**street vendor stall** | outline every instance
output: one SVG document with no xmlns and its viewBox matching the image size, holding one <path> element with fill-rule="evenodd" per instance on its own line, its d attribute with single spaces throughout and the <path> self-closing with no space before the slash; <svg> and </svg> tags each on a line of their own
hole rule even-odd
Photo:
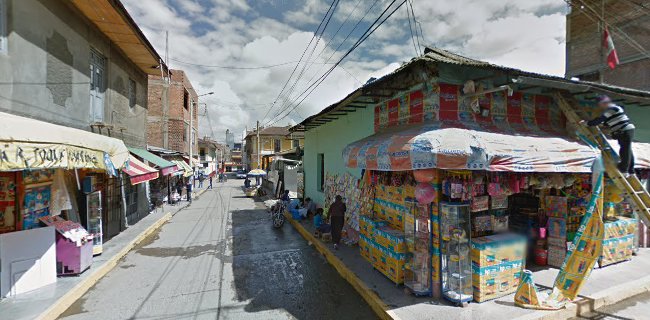
<svg viewBox="0 0 650 320">
<path fill-rule="evenodd" d="M 494 92 L 481 97 L 476 103 L 482 109 L 489 110 L 486 115 L 474 113 L 461 97 L 461 86 L 433 83 L 379 105 L 375 109 L 376 134 L 349 144 L 342 153 L 347 167 L 365 169 L 362 185 L 371 186 L 374 197 L 372 209 L 361 213 L 359 220 L 361 254 L 377 269 L 397 284 L 403 284 L 416 295 L 440 295 L 453 302 L 461 304 L 471 300 L 482 302 L 516 292 L 525 265 L 529 264 L 561 266 L 587 207 L 592 187 L 591 166 L 600 152 L 568 136 L 550 96 L 519 93 Z M 617 216 L 609 222 L 610 237 L 605 240 L 606 249 L 600 259 L 601 266 L 628 259 L 632 248 L 630 236 L 635 231 L 637 220 Z M 434 117 L 440 121 L 427 123 L 422 119 L 427 115 L 421 106 L 422 101 L 439 101 Z M 646 145 L 635 144 L 639 169 L 649 168 L 650 160 Z M 357 197 L 362 205 L 366 201 Z"/>
</svg>

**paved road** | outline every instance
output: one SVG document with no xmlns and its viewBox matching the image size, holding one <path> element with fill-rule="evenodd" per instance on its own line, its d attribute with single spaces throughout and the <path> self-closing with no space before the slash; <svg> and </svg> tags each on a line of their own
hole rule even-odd
<svg viewBox="0 0 650 320">
<path fill-rule="evenodd" d="M 375 319 L 375 315 L 353 288 L 312 248 L 300 236 L 288 223 L 282 230 L 273 229 L 261 203 L 245 197 L 241 189 L 241 181 L 231 180 L 224 184 L 217 183 L 216 189 L 205 193 L 188 208 L 180 212 L 158 232 L 148 238 L 124 258 L 114 270 L 101 280 L 63 314 L 60 319 L 72 320 L 85 319 L 332 319 Z"/>
<path fill-rule="evenodd" d="M 604 307 L 586 315 L 576 318 L 571 319 L 573 320 L 623 320 L 650 319 L 650 293 L 644 293 L 622 301 L 613 305 Z"/>
</svg>

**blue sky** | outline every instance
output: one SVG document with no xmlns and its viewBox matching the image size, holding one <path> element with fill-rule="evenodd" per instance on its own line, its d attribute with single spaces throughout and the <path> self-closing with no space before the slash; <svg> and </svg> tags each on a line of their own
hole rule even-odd
<svg viewBox="0 0 650 320">
<path fill-rule="evenodd" d="M 198 93 L 216 92 L 202 100 L 208 107 L 208 113 L 200 118 L 200 135 L 223 140 L 226 128 L 241 133 L 246 127 L 251 128 L 257 121 L 285 125 L 299 121 L 340 99 L 372 77 L 384 75 L 416 55 L 407 17 L 407 4 L 401 8 L 334 71 L 296 110 L 285 117 L 281 111 L 294 106 L 300 93 L 325 72 L 360 36 L 392 0 L 340 0 L 321 39 L 311 42 L 316 45 L 308 65 L 299 64 L 296 75 L 304 68 L 303 76 L 293 85 L 293 80 L 288 84 L 295 89 L 279 97 L 274 108 L 267 110 L 276 99 L 332 2 L 328 0 L 122 0 L 127 9 L 161 55 L 165 53 L 165 31 L 169 32 L 169 66 L 185 70 Z M 421 44 L 433 45 L 475 58 L 537 72 L 559 75 L 564 74 L 564 48 L 566 4 L 561 0 L 413 0 L 413 11 L 422 28 Z M 241 67 L 269 66 L 275 64 L 284 64 L 274 68 L 250 70 L 224 69 L 216 66 Z M 341 42 L 352 31 L 349 40 Z M 352 28 L 360 20 L 357 30 Z"/>
</svg>

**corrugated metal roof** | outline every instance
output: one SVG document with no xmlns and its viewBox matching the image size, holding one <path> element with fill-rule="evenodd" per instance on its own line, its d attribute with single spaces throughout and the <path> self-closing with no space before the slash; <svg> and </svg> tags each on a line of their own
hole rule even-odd
<svg viewBox="0 0 650 320">
<path fill-rule="evenodd" d="M 299 131 L 316 119 L 321 118 L 334 111 L 345 102 L 356 95 L 359 96 L 367 89 L 371 88 L 382 82 L 388 81 L 396 75 L 403 72 L 417 63 L 439 63 L 478 68 L 509 73 L 515 83 L 517 77 L 532 79 L 542 80 L 542 84 L 536 86 L 543 87 L 570 90 L 583 89 L 584 92 L 591 91 L 599 93 L 618 94 L 624 99 L 640 98 L 642 100 L 650 99 L 650 92 L 605 84 L 573 80 L 551 75 L 536 73 L 499 65 L 462 56 L 440 48 L 426 47 L 424 55 L 415 57 L 394 71 L 380 78 L 368 83 L 353 91 L 343 99 L 325 108 L 320 112 L 305 119 L 300 123 L 290 128 L 291 131 Z M 650 100 L 647 100 L 649 106 Z"/>
</svg>

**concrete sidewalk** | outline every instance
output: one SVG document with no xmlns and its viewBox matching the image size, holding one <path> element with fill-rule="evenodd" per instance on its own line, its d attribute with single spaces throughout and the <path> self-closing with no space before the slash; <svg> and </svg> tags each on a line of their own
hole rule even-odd
<svg viewBox="0 0 650 320">
<path fill-rule="evenodd" d="M 29 319 L 55 319 L 100 279 L 114 267 L 120 259 L 126 255 L 132 248 L 150 234 L 159 228 L 175 214 L 189 205 L 186 201 L 176 205 L 166 205 L 153 212 L 119 234 L 103 245 L 103 254 L 94 257 L 92 266 L 79 276 L 59 277 L 56 283 L 34 291 L 0 301 L 0 318 L 16 320 Z M 198 197 L 206 190 L 201 190 L 194 193 Z"/>
<path fill-rule="evenodd" d="M 354 288 L 371 291 L 366 293 L 360 292 L 367 302 L 376 306 L 384 306 L 386 314 L 394 319 L 422 320 L 427 319 L 472 319 L 487 320 L 508 318 L 513 319 L 566 319 L 584 314 L 606 305 L 610 305 L 638 294 L 650 291 L 650 249 L 642 249 L 629 261 L 594 270 L 581 291 L 580 297 L 566 308 L 558 311 L 545 311 L 524 309 L 514 305 L 514 294 L 482 303 L 470 303 L 468 307 L 462 308 L 453 306 L 442 299 L 438 301 L 431 298 L 418 298 L 406 293 L 403 287 L 396 285 L 376 270 L 360 255 L 358 246 L 349 247 L 344 245 L 334 251 L 331 243 L 323 243 L 313 237 L 313 227 L 310 221 L 298 222 L 291 220 L 292 225 L 298 229 L 306 240 L 313 243 L 320 242 L 315 247 L 326 256 L 331 255 L 336 258 L 327 260 L 339 260 L 345 265 L 336 269 L 347 279 L 358 279 L 363 283 Z M 551 288 L 558 272 L 557 268 L 547 268 L 534 272 L 534 280 L 540 290 Z M 381 301 L 373 301 L 373 296 L 378 297 Z M 352 275 L 345 276 L 346 272 Z"/>
</svg>

